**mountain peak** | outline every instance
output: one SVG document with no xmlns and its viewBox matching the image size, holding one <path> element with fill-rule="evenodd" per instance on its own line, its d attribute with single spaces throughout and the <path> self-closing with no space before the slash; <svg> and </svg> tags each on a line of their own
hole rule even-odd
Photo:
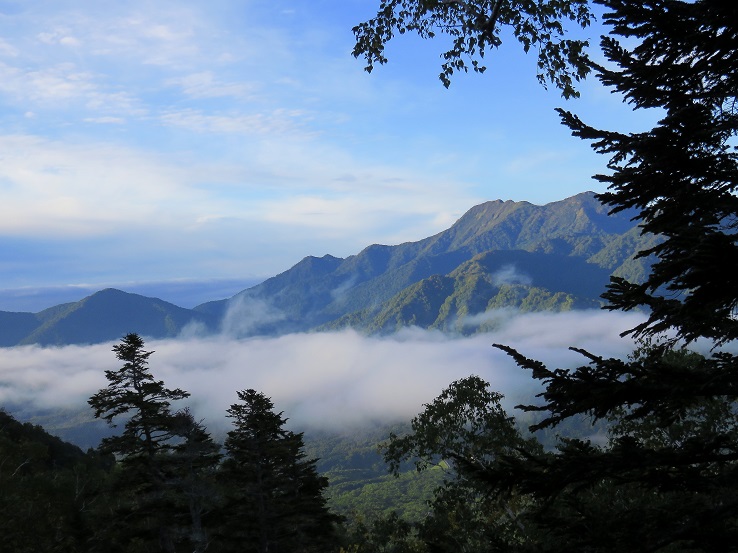
<svg viewBox="0 0 738 553">
<path fill-rule="evenodd" d="M 644 261 L 631 258 L 644 244 L 630 213 L 610 214 L 591 191 L 541 206 L 529 202 L 495 199 L 470 208 L 453 226 L 431 237 L 394 246 L 374 244 L 345 259 L 329 255 L 305 257 L 293 267 L 228 299 L 201 305 L 190 311 L 161 300 L 106 287 L 78 302 L 59 305 L 37 313 L 0 313 L 0 346 L 27 343 L 52 344 L 80 344 L 114 340 L 131 331 L 152 338 L 175 337 L 190 323 L 216 331 L 225 316 L 255 319 L 244 336 L 301 332 L 343 323 L 353 325 L 383 310 L 397 322 L 412 324 L 449 324 L 450 320 L 501 306 L 546 309 L 595 304 L 609 275 L 614 273 L 637 282 Z"/>
</svg>

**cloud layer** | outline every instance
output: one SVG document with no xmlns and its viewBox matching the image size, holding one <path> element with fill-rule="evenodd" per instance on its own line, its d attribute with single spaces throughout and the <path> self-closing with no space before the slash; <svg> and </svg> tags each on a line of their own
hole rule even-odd
<svg viewBox="0 0 738 553">
<path fill-rule="evenodd" d="M 435 332 L 409 329 L 387 338 L 367 337 L 355 332 L 296 334 L 273 338 L 256 338 L 238 341 L 222 338 L 152 341 L 145 345 L 156 352 L 149 361 L 154 377 L 164 380 L 168 388 L 180 387 L 191 392 L 190 405 L 209 426 L 223 429 L 225 408 L 236 401 L 236 390 L 253 388 L 271 397 L 277 407 L 300 428 L 338 429 L 374 422 L 408 420 L 454 380 L 477 373 L 507 396 L 506 407 L 528 400 L 537 389 L 527 372 L 517 368 L 505 354 L 490 345 L 498 342 L 513 346 L 528 357 L 539 359 L 553 366 L 572 367 L 585 361 L 567 348 L 574 345 L 604 356 L 624 357 L 632 350 L 632 342 L 617 335 L 640 321 L 639 316 L 598 312 L 576 312 L 559 314 L 531 314 L 510 318 L 498 332 L 456 340 Z M 57 348 L 24 347 L 0 349 L 0 405 L 24 403 L 28 408 L 83 408 L 88 397 L 107 384 L 102 371 L 119 367 L 109 344 L 82 347 L 72 346 Z"/>
</svg>

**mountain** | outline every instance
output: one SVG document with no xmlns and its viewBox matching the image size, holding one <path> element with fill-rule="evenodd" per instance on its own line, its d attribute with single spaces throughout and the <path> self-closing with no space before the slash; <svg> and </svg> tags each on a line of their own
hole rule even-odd
<svg viewBox="0 0 738 553">
<path fill-rule="evenodd" d="M 346 315 L 324 326 L 324 330 L 351 327 L 371 332 L 393 332 L 407 325 L 465 334 L 490 328 L 489 321 L 492 317 L 473 317 L 480 314 L 506 308 L 513 308 L 523 311 L 555 311 L 598 308 L 600 304 L 597 298 L 609 280 L 610 271 L 577 257 L 514 250 L 510 251 L 493 251 L 482 253 L 463 263 L 447 276 L 433 275 L 405 288 L 383 304 Z"/>
<path fill-rule="evenodd" d="M 513 308 L 525 311 L 556 310 L 597 307 L 611 274 L 641 282 L 649 267 L 646 260 L 634 258 L 635 252 L 651 245 L 656 238 L 641 236 L 628 211 L 611 216 L 591 191 L 541 206 L 526 202 L 492 201 L 473 207 L 448 229 L 423 240 L 395 245 L 372 245 L 345 259 L 329 256 L 305 258 L 290 269 L 226 300 L 207 302 L 189 311 L 158 299 L 107 289 L 76 302 L 64 304 L 36 313 L 0 313 L 0 346 L 36 343 L 44 345 L 79 344 L 114 340 L 131 331 L 153 338 L 175 337 L 191 324 L 209 332 L 222 331 L 238 337 L 354 327 L 369 332 L 392 332 L 408 324 L 467 334 L 490 329 L 490 314 L 497 308 Z"/>
<path fill-rule="evenodd" d="M 372 245 L 356 255 L 343 259 L 327 256 L 321 258 L 307 257 L 290 269 L 227 300 L 199 305 L 194 310 L 222 317 L 250 311 L 268 313 L 268 318 L 248 325 L 248 333 L 269 334 L 319 329 L 324 330 L 351 326 L 370 331 L 391 331 L 410 324 L 431 328 L 463 327 L 465 322 L 458 320 L 501 306 L 534 310 L 597 307 L 610 275 L 615 274 L 638 281 L 646 274 L 647 262 L 633 259 L 634 252 L 650 244 L 649 239 L 641 237 L 628 212 L 611 216 L 590 191 L 561 201 L 539 206 L 527 202 L 491 201 L 472 208 L 450 228 L 426 239 L 394 246 Z"/>
<path fill-rule="evenodd" d="M 20 313 L 0 312 L 0 346 L 34 344 L 45 345 L 89 344 L 115 340 L 130 332 L 135 332 L 147 337 L 156 338 L 176 337 L 189 325 L 197 325 L 213 332 L 218 326 L 217 319 L 206 314 L 182 308 L 165 301 L 112 289 L 105 289 L 76 302 L 63 304 L 35 313 Z"/>
</svg>

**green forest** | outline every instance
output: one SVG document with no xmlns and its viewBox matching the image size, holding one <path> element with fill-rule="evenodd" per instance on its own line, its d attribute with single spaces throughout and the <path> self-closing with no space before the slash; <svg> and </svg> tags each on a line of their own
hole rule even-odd
<svg viewBox="0 0 738 553">
<path fill-rule="evenodd" d="M 510 32 L 525 49 L 538 53 L 538 79 L 559 89 L 564 97 L 578 96 L 577 83 L 590 73 L 635 109 L 658 109 L 659 121 L 650 129 L 635 134 L 594 128 L 566 109 L 559 111 L 563 124 L 608 159 L 607 173 L 594 176 L 609 188 L 597 197 L 615 213 L 635 208 L 641 232 L 663 238 L 638 254 L 654 260 L 642 283 L 614 275 L 603 295 L 607 310 L 646 312 L 645 321 L 627 332 L 638 340 L 636 349 L 625 359 L 606 358 L 572 344 L 584 364 L 575 368 L 551 368 L 504 344 L 496 344 L 544 389 L 532 403 L 518 406 L 525 418 L 517 421 L 500 406 L 502 396 L 476 375 L 452 382 L 413 419 L 378 440 L 388 475 L 378 476 L 371 440 L 357 444 L 343 470 L 319 470 L 319 455 L 332 451 L 328 442 L 313 446 L 315 457 L 308 454 L 303 434 L 286 430 L 284 416 L 263 393 L 250 389 L 234 391 L 234 402 L 225 414 L 231 425 L 223 444 L 216 443 L 194 413 L 176 404 L 190 395 L 155 378 L 141 336 L 129 333 L 113 347 L 121 368 L 105 372 L 108 385 L 88 399 L 94 414 L 117 430 L 87 453 L 5 413 L 0 414 L 0 534 L 3 551 L 210 552 L 520 552 L 738 552 L 738 358 L 730 350 L 738 335 L 738 195 L 738 103 L 738 3 L 706 0 L 595 0 L 611 33 L 601 38 L 601 62 L 587 56 L 587 45 L 565 36 L 565 20 L 586 27 L 594 13 L 586 0 L 519 1 L 463 1 L 383 0 L 376 17 L 355 27 L 355 56 L 365 58 L 368 71 L 385 62 L 385 45 L 397 34 L 448 35 L 440 78 L 447 87 L 458 72 L 485 71 L 483 59 Z M 602 443 L 571 431 L 585 422 L 607 432 Z M 396 494 L 409 501 L 391 506 Z"/>
</svg>

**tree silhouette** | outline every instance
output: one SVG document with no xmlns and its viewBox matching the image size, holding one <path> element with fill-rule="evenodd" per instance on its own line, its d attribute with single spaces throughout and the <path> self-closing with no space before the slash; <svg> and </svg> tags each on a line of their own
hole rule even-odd
<svg viewBox="0 0 738 553">
<path fill-rule="evenodd" d="M 128 334 L 112 349 L 123 365 L 119 370 L 106 370 L 105 375 L 109 382 L 107 387 L 99 391 L 88 400 L 96 418 L 102 418 L 115 428 L 118 419 L 125 420 L 122 433 L 102 439 L 101 452 L 114 454 L 119 460 L 120 470 L 114 474 L 111 493 L 119 497 L 117 508 L 100 539 L 119 545 L 124 551 L 149 550 L 175 551 L 174 523 L 176 504 L 167 493 L 168 480 L 172 472 L 172 456 L 167 455 L 174 446 L 173 439 L 177 434 L 180 418 L 170 410 L 171 402 L 186 398 L 190 394 L 180 389 L 167 389 L 163 382 L 154 379 L 148 368 L 148 360 L 154 351 L 144 351 L 144 341 L 136 334 Z"/>
<path fill-rule="evenodd" d="M 302 434 L 294 433 L 283 428 L 286 422 L 281 413 L 274 412 L 272 401 L 263 394 L 250 389 L 238 392 L 239 403 L 233 404 L 227 412 L 235 427 L 229 432 L 225 444 L 226 456 L 219 474 L 225 495 L 225 504 L 219 517 L 222 524 L 219 534 L 226 551 L 252 551 L 260 553 L 287 551 L 321 551 L 334 542 L 333 526 L 337 519 L 329 513 L 323 493 L 328 484 L 327 479 L 318 475 L 314 460 L 305 459 Z"/>
</svg>

